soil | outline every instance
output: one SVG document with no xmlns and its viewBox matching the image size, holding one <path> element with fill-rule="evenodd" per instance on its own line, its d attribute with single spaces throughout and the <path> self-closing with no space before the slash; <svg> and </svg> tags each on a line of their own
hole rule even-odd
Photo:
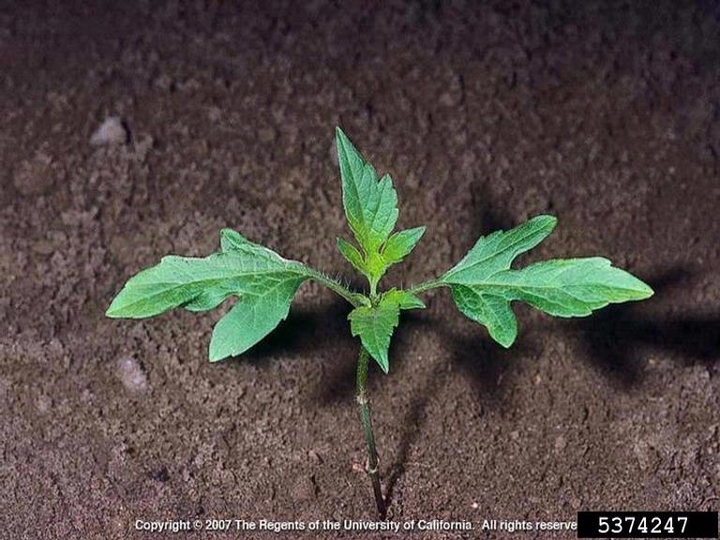
<svg viewBox="0 0 720 540">
<path fill-rule="evenodd" d="M 573 521 L 578 510 L 717 510 L 720 493 L 720 175 L 720 10 L 715 2 L 407 2 L 313 2 L 7 2 L 0 7 L 0 282 L 0 486 L 0 538 L 145 538 L 153 535 L 135 529 L 137 520 L 376 520 L 369 482 L 359 469 L 365 452 L 352 389 L 358 343 L 349 336 L 346 308 L 332 293 L 310 284 L 300 290 L 289 319 L 249 355 L 217 364 L 206 361 L 210 330 L 222 311 L 199 315 L 180 311 L 145 321 L 109 321 L 103 311 L 127 278 L 166 254 L 205 255 L 217 249 L 219 228 L 229 226 L 285 255 L 354 281 L 335 247 L 335 236 L 346 235 L 333 143 L 334 125 L 341 126 L 379 170 L 392 172 L 400 197 L 400 226 L 428 225 L 426 236 L 406 265 L 390 274 L 388 284 L 415 283 L 437 275 L 459 259 L 480 235 L 548 211 L 560 218 L 557 232 L 521 262 L 557 257 L 603 255 L 648 281 L 657 293 L 650 301 L 609 308 L 588 319 L 555 320 L 519 305 L 520 339 L 510 351 L 491 343 L 484 329 L 462 317 L 444 291 L 427 295 L 428 310 L 404 318 L 392 345 L 390 375 L 372 370 L 370 395 L 391 519 L 471 521 L 474 532 L 418 532 L 413 538 L 507 537 L 572 538 L 574 533 L 480 532 L 483 519 Z M 234 533 L 185 533 L 182 538 L 288 537 L 337 538 L 341 533 Z M 111 125 L 107 141 L 95 132 L 109 116 L 122 120 Z M 356 533 L 354 537 L 402 537 Z"/>
</svg>

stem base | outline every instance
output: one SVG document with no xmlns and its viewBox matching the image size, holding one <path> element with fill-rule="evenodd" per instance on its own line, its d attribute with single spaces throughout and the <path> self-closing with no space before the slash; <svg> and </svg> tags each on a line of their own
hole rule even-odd
<svg viewBox="0 0 720 540">
<path fill-rule="evenodd" d="M 359 406 L 361 420 L 367 447 L 367 452 L 368 456 L 366 470 L 371 481 L 378 512 L 382 520 L 386 519 L 387 512 L 386 503 L 382 493 L 382 489 L 378 467 L 379 463 L 378 455 L 376 449 L 369 405 L 366 393 L 368 368 L 369 362 L 369 355 L 366 349 L 361 346 L 358 362 L 357 377 L 357 395 L 356 399 Z"/>
</svg>

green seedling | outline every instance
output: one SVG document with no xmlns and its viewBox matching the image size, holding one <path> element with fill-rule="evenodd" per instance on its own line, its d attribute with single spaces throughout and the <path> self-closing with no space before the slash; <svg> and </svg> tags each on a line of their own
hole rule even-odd
<svg viewBox="0 0 720 540">
<path fill-rule="evenodd" d="M 356 243 L 338 237 L 336 246 L 349 263 L 368 280 L 369 292 L 357 292 L 303 263 L 286 259 L 265 247 L 250 241 L 231 229 L 223 229 L 220 234 L 220 251 L 204 258 L 165 256 L 160 263 L 130 278 L 107 310 L 107 316 L 115 318 L 147 318 L 178 307 L 195 312 L 213 310 L 229 297 L 237 297 L 235 304 L 215 325 L 208 349 L 211 363 L 244 353 L 272 331 L 287 316 L 295 292 L 309 279 L 323 284 L 350 303 L 353 308 L 348 317 L 352 335 L 361 338 L 357 372 L 357 401 L 367 447 L 367 467 L 380 517 L 386 518 L 386 503 L 381 488 L 378 461 L 366 388 L 370 357 L 386 374 L 389 370 L 388 348 L 401 311 L 426 307 L 418 295 L 436 288 L 448 288 L 458 309 L 469 318 L 486 327 L 490 337 L 506 348 L 514 343 L 519 329 L 510 303 L 520 300 L 550 315 L 561 317 L 582 317 L 609 304 L 646 299 L 654 293 L 648 285 L 600 257 L 548 260 L 512 269 L 513 259 L 541 243 L 556 226 L 556 217 L 540 215 L 508 231 L 498 231 L 480 238 L 460 262 L 437 278 L 406 289 L 378 290 L 379 282 L 389 268 L 409 255 L 422 237 L 425 226 L 394 232 L 398 216 L 397 195 L 389 174 L 378 179 L 374 167 L 366 161 L 339 127 L 336 134 L 345 215 Z"/>
</svg>

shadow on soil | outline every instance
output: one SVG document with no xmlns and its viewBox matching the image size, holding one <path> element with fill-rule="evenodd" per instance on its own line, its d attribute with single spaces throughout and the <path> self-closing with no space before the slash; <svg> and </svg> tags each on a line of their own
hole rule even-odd
<svg viewBox="0 0 720 540">
<path fill-rule="evenodd" d="M 429 401 L 448 383 L 453 373 L 459 370 L 471 383 L 473 390 L 473 397 L 483 408 L 502 409 L 508 398 L 506 390 L 512 386 L 512 380 L 518 373 L 521 359 L 531 354 L 532 346 L 526 342 L 508 351 L 497 346 L 480 332 L 476 335 L 466 336 L 452 326 L 452 321 L 440 321 L 414 313 L 409 313 L 403 317 L 397 339 L 396 349 L 404 349 L 405 336 L 414 330 L 434 333 L 442 344 L 439 350 L 449 352 L 449 361 L 436 361 L 433 367 L 425 377 L 423 385 L 415 391 L 410 403 L 409 410 L 402 422 L 404 429 L 401 435 L 399 448 L 390 469 L 386 487 L 386 498 L 389 506 L 391 504 L 396 484 L 405 472 L 410 450 L 426 421 L 426 411 Z M 392 357 L 401 360 L 394 363 L 396 368 L 407 355 L 400 353 Z"/>
<path fill-rule="evenodd" d="M 396 485 L 405 471 L 410 450 L 426 419 L 425 411 L 429 402 L 448 381 L 448 375 L 459 369 L 472 385 L 475 399 L 485 408 L 501 408 L 506 404 L 508 388 L 512 387 L 511 381 L 522 368 L 522 360 L 537 353 L 536 346 L 526 337 L 508 351 L 492 342 L 481 329 L 467 337 L 449 321 L 433 319 L 425 314 L 409 312 L 404 314 L 393 342 L 393 370 L 401 371 L 408 355 L 402 352 L 410 346 L 410 336 L 419 331 L 434 333 L 442 344 L 440 350 L 449 352 L 450 360 L 436 362 L 412 398 L 404 421 L 398 453 L 390 467 L 386 488 L 387 503 L 391 505 Z M 710 367 L 720 359 L 720 316 L 700 316 L 686 315 L 650 316 L 643 313 L 645 305 L 632 303 L 608 307 L 588 318 L 562 323 L 562 332 L 578 342 L 584 359 L 621 388 L 630 389 L 642 382 L 643 372 L 642 352 L 646 350 L 667 351 L 681 355 L 686 364 L 701 362 Z M 288 320 L 245 356 L 256 365 L 262 366 L 280 353 L 313 354 L 330 349 L 340 351 L 334 361 L 322 366 L 323 378 L 312 399 L 324 405 L 350 401 L 354 393 L 357 347 L 357 340 L 349 335 L 347 317 L 350 308 L 340 299 L 312 310 L 293 310 Z M 646 281 L 655 289 L 655 301 L 662 301 L 670 292 L 688 288 L 692 272 L 682 268 L 671 268 Z M 489 231 L 510 228 L 515 221 L 475 202 L 472 206 L 479 208 L 474 229 L 479 235 Z M 382 380 L 374 363 L 369 385 L 371 393 Z M 473 200 L 482 199 L 481 194 L 473 192 Z"/>
<path fill-rule="evenodd" d="M 312 309 L 292 308 L 288 318 L 283 322 L 265 338 L 251 349 L 242 355 L 243 361 L 248 362 L 260 368 L 266 368 L 275 357 L 282 355 L 296 357 L 317 355 L 339 347 L 344 349 L 351 350 L 354 342 L 348 331 L 347 316 L 350 310 L 349 305 L 345 301 L 338 298 Z M 352 356 L 348 359 L 348 364 L 353 364 L 356 357 Z"/>
<path fill-rule="evenodd" d="M 653 317 L 641 314 L 641 304 L 623 304 L 607 308 L 586 319 L 567 322 L 568 330 L 586 353 L 582 356 L 603 374 L 628 390 L 643 381 L 642 352 L 647 349 L 675 353 L 682 357 L 686 365 L 701 362 L 709 368 L 720 360 L 720 315 L 706 317 L 687 315 Z M 403 319 L 404 329 L 409 330 L 416 326 L 435 333 L 443 343 L 442 350 L 451 351 L 451 365 L 440 361 L 427 377 L 423 386 L 415 392 L 404 426 L 398 453 L 389 473 L 386 496 L 390 505 L 398 479 L 404 474 L 410 449 L 425 420 L 424 412 L 430 399 L 446 383 L 447 375 L 457 365 L 469 379 L 475 390 L 475 397 L 486 407 L 502 407 L 506 400 L 506 390 L 512 386 L 511 380 L 521 368 L 520 361 L 536 353 L 534 344 L 525 339 L 509 350 L 503 349 L 490 340 L 478 328 L 478 335 L 467 337 L 461 334 L 445 321 L 437 321 L 421 315 L 410 314 Z M 674 267 L 648 280 L 659 299 L 677 288 L 686 288 L 692 272 Z"/>
<path fill-rule="evenodd" d="M 685 365 L 691 365 L 700 362 L 710 368 L 720 360 L 720 315 L 700 316 L 689 315 L 647 316 L 641 313 L 642 304 L 628 304 L 610 306 L 588 318 L 571 322 L 571 330 L 579 339 L 581 348 L 586 354 L 582 355 L 590 364 L 622 387 L 631 388 L 641 383 L 643 378 L 642 350 L 648 350 L 669 352 L 681 356 Z M 678 268 L 673 268 L 647 280 L 655 291 L 655 299 L 660 302 L 664 296 L 677 289 L 686 288 L 693 272 Z"/>
</svg>

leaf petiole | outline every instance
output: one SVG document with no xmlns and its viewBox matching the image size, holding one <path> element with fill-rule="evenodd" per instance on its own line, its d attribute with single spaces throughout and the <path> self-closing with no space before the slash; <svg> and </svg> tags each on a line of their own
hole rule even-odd
<svg viewBox="0 0 720 540">
<path fill-rule="evenodd" d="M 311 268 L 307 268 L 307 273 L 310 278 L 327 287 L 350 303 L 353 307 L 370 306 L 370 301 L 365 295 L 351 291 L 347 288 L 337 281 L 322 273 Z"/>
<path fill-rule="evenodd" d="M 424 292 L 436 288 L 447 286 L 448 285 L 438 280 L 430 280 L 411 287 L 407 291 L 413 294 Z"/>
</svg>

